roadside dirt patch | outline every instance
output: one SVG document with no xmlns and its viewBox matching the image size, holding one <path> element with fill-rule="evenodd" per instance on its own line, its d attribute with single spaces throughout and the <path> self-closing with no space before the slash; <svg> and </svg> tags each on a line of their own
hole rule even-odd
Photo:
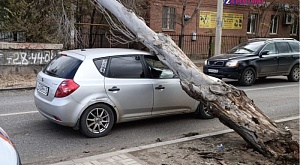
<svg viewBox="0 0 300 165">
<path fill-rule="evenodd" d="M 285 160 L 277 161 L 273 159 L 267 158 L 262 155 L 256 151 L 245 141 L 236 133 L 234 132 L 216 136 L 208 137 L 170 145 L 163 146 L 135 152 L 129 153 L 148 163 L 146 164 L 153 165 L 213 165 L 217 164 L 224 165 L 297 165 L 300 163 L 293 161 Z M 277 124 L 281 127 L 288 127 L 292 131 L 293 135 L 293 139 L 299 141 L 299 120 L 294 120 Z M 219 147 L 222 145 L 224 147 Z"/>
<path fill-rule="evenodd" d="M 36 78 L 36 74 L 32 73 L 28 74 L 0 74 L 0 89 L 9 88 L 27 87 L 34 87 L 35 85 Z"/>
</svg>

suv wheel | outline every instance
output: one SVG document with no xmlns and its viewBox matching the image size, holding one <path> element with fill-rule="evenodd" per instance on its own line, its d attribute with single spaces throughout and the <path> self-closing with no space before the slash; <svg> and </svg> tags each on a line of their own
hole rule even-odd
<svg viewBox="0 0 300 165">
<path fill-rule="evenodd" d="M 195 113 L 197 118 L 206 119 L 211 119 L 215 117 L 210 113 L 208 108 L 204 103 L 200 102 Z"/>
<path fill-rule="evenodd" d="M 299 64 L 298 64 L 294 66 L 293 67 L 290 72 L 291 73 L 287 76 L 289 81 L 291 81 L 295 82 L 299 81 Z"/>
<path fill-rule="evenodd" d="M 250 86 L 255 82 L 256 78 L 256 74 L 254 69 L 249 67 L 245 69 L 242 74 L 240 78 L 239 79 L 239 84 L 242 85 L 246 86 Z"/>
<path fill-rule="evenodd" d="M 114 123 L 114 117 L 112 109 L 108 106 L 104 104 L 96 104 L 89 107 L 84 111 L 80 120 L 81 130 L 81 132 L 85 135 L 89 137 L 101 137 L 107 135 L 112 128 Z"/>
</svg>

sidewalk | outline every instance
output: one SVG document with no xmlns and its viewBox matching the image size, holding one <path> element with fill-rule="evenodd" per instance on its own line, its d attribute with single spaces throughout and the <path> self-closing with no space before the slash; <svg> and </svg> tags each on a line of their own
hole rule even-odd
<svg viewBox="0 0 300 165">
<path fill-rule="evenodd" d="M 144 161 L 145 157 L 142 157 L 143 154 L 137 154 L 135 153 L 140 153 L 145 151 L 146 150 L 153 149 L 166 146 L 169 145 L 175 145 L 186 142 L 198 140 L 202 138 L 211 138 L 214 136 L 219 135 L 223 135 L 227 133 L 233 132 L 233 130 L 229 129 L 221 131 L 206 134 L 193 136 L 174 140 L 147 145 L 131 148 L 103 154 L 87 157 L 85 158 L 75 159 L 63 162 L 52 164 L 53 165 L 147 165 L 148 163 Z M 299 116 L 295 116 L 297 117 L 291 117 L 275 121 L 277 122 L 275 123 L 289 122 L 293 121 L 292 125 L 288 128 L 295 129 L 293 133 L 298 132 L 299 132 Z M 147 155 L 146 153 L 148 159 L 155 158 L 154 155 L 149 154 L 146 151 Z M 160 163 L 161 164 L 167 165 L 169 164 L 163 162 L 163 159 Z M 293 127 L 293 125 L 298 125 L 298 127 Z M 200 147 L 198 146 L 194 146 L 195 148 Z M 298 138 L 296 139 L 299 139 L 299 133 L 298 134 Z M 234 143 L 239 143 L 235 141 L 234 141 Z M 262 156 L 259 153 L 258 156 Z M 229 147 L 228 145 L 225 147 Z M 159 149 L 156 151 L 160 151 Z M 163 154 L 165 153 L 161 153 L 159 154 Z M 232 140 L 234 139 L 229 139 Z"/>
</svg>

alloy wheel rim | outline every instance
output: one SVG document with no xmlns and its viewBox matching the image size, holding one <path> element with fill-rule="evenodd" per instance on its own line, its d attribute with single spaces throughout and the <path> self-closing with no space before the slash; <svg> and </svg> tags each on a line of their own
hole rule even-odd
<svg viewBox="0 0 300 165">
<path fill-rule="evenodd" d="M 86 120 L 86 125 L 90 132 L 91 131 L 93 133 L 101 133 L 105 131 L 108 127 L 110 122 L 109 114 L 108 113 L 105 109 L 101 108 L 96 108 L 92 110 L 88 113 Z"/>
<path fill-rule="evenodd" d="M 299 67 L 297 67 L 294 69 L 293 76 L 294 78 L 298 80 L 299 78 Z"/>
<path fill-rule="evenodd" d="M 248 70 L 245 74 L 245 82 L 250 83 L 253 81 L 254 77 L 254 73 L 253 72 L 249 70 L 249 72 Z"/>
<path fill-rule="evenodd" d="M 211 116 L 211 112 L 210 114 L 208 107 L 204 105 L 203 106 L 203 111 L 207 116 Z"/>
</svg>

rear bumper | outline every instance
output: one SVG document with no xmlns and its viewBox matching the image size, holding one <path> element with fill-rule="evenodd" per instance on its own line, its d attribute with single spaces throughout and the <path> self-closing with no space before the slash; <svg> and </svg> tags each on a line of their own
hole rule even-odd
<svg viewBox="0 0 300 165">
<path fill-rule="evenodd" d="M 203 66 L 203 73 L 204 73 L 211 76 L 219 78 L 223 78 L 238 79 L 240 78 L 242 70 L 239 68 L 226 68 L 228 67 L 221 68 L 216 68 L 205 66 Z M 219 72 L 215 73 L 209 72 L 209 69 L 217 70 Z"/>
<path fill-rule="evenodd" d="M 68 96 L 64 98 L 55 98 L 51 101 L 46 100 L 39 96 L 39 95 L 35 89 L 34 96 L 34 101 L 36 106 L 38 110 L 43 116 L 52 121 L 60 125 L 71 127 L 75 127 L 80 115 L 81 109 L 81 105 L 77 102 L 70 96 Z"/>
</svg>

